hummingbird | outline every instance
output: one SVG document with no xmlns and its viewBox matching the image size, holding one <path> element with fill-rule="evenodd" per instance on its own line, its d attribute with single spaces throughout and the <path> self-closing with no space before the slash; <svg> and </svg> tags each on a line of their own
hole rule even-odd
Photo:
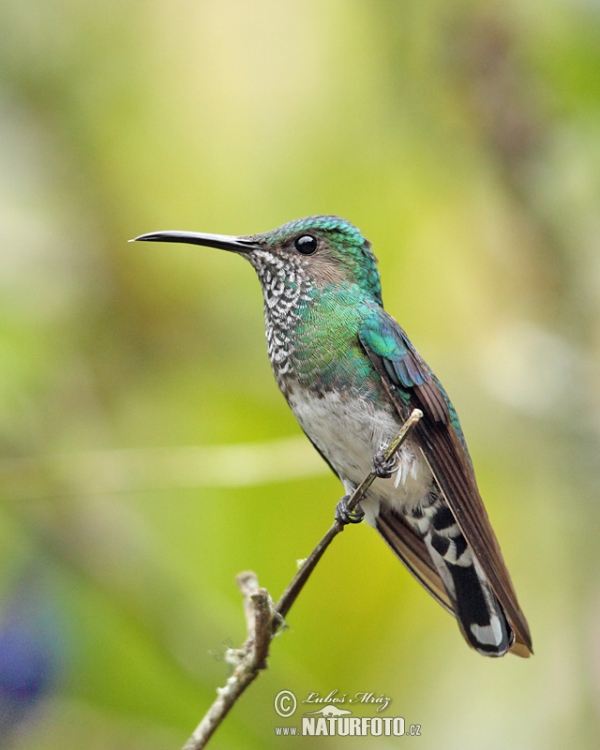
<svg viewBox="0 0 600 750">
<path fill-rule="evenodd" d="M 248 260 L 258 275 L 263 294 L 267 349 L 275 379 L 304 433 L 341 481 L 346 492 L 336 507 L 335 518 L 343 524 L 365 521 L 373 526 L 409 571 L 442 606 L 455 617 L 466 642 L 483 656 L 500 657 L 510 652 L 526 658 L 533 652 L 530 632 L 482 500 L 458 416 L 444 388 L 394 318 L 384 310 L 377 261 L 370 244 L 357 227 L 340 217 L 323 215 L 294 220 L 268 232 L 243 236 L 174 231 L 161 231 L 137 236 L 136 241 L 188 243 L 231 251 Z M 383 460 L 383 450 L 415 407 L 424 413 L 392 461 Z M 354 511 L 346 508 L 351 493 L 371 469 L 378 477 Z"/>
</svg>

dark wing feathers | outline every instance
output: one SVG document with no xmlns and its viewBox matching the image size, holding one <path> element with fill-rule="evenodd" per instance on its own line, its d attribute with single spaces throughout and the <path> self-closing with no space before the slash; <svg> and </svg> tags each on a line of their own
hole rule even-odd
<svg viewBox="0 0 600 750">
<path fill-rule="evenodd" d="M 416 385 L 413 391 L 417 401 L 422 404 L 422 408 L 434 422 L 446 425 L 450 425 L 450 416 L 447 404 L 443 396 L 435 384 L 432 378 L 421 385 Z"/>
<path fill-rule="evenodd" d="M 360 341 L 382 380 L 401 417 L 405 419 L 413 408 L 422 409 L 424 416 L 414 429 L 425 457 L 439 486 L 454 514 L 461 531 L 469 543 L 497 598 L 505 610 L 516 636 L 516 642 L 512 650 L 522 656 L 528 656 L 532 649 L 529 628 L 520 607 L 507 569 L 477 486 L 471 463 L 456 415 L 441 386 L 396 322 L 380 308 L 372 310 L 359 332 Z M 431 564 L 425 544 L 416 544 L 417 535 L 410 535 L 395 519 L 393 524 L 383 515 L 381 532 L 386 540 L 394 534 L 407 558 L 404 562 L 425 587 L 445 606 L 451 609 L 447 596 L 440 593 L 444 588 Z"/>
</svg>

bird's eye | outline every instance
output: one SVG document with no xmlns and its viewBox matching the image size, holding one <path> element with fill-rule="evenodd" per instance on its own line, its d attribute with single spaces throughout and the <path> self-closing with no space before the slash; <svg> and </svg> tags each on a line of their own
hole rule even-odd
<svg viewBox="0 0 600 750">
<path fill-rule="evenodd" d="M 304 255 L 311 255 L 315 253 L 317 249 L 317 239 L 311 235 L 302 235 L 295 239 L 294 244 L 295 247 L 298 252 Z"/>
</svg>

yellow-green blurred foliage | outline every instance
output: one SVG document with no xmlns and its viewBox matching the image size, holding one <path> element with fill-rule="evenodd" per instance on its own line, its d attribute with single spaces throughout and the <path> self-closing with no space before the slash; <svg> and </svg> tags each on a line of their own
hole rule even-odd
<svg viewBox="0 0 600 750">
<path fill-rule="evenodd" d="M 597 561 L 600 424 L 600 6 L 591 0 L 532 2 L 341 0 L 177 0 L 169 1 L 15 0 L 0 4 L 0 422 L 2 498 L 0 509 L 0 614 L 23 569 L 33 566 L 44 581 L 62 637 L 52 646 L 61 674 L 16 733 L 15 747 L 165 750 L 181 746 L 229 674 L 221 654 L 246 636 L 236 573 L 251 568 L 276 597 L 329 524 L 342 488 L 304 441 L 273 380 L 263 344 L 262 297 L 251 267 L 227 253 L 187 246 L 127 244 L 127 238 L 160 228 L 251 234 L 312 213 L 339 213 L 363 229 L 380 260 L 386 308 L 397 318 L 446 386 L 461 416 L 482 491 L 532 631 L 536 656 L 487 660 L 467 648 L 453 620 L 414 582 L 371 529 L 353 526 L 337 539 L 289 616 L 289 627 L 273 644 L 269 670 L 249 689 L 213 740 L 214 748 L 392 747 L 390 739 L 276 738 L 273 701 L 277 691 L 374 691 L 394 699 L 387 713 L 423 725 L 419 748 L 596 748 L 600 742 L 600 567 Z"/>
</svg>

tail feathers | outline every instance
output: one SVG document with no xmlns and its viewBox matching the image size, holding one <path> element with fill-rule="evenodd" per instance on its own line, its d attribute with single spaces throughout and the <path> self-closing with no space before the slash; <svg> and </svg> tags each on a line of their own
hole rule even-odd
<svg viewBox="0 0 600 750">
<path fill-rule="evenodd" d="M 452 580 L 456 615 L 463 633 L 468 642 L 482 655 L 498 657 L 507 654 L 514 642 L 514 635 L 503 610 L 479 567 L 477 562 L 473 560 L 472 564 L 463 566 L 445 563 Z"/>
<path fill-rule="evenodd" d="M 424 535 L 424 540 L 432 560 L 453 604 L 453 608 L 465 638 L 480 654 L 488 656 L 502 656 L 509 651 L 514 642 L 514 634 L 502 607 L 493 592 L 485 575 L 460 529 L 450 509 L 442 498 L 433 496 L 431 505 L 420 509 L 414 521 Z"/>
<path fill-rule="evenodd" d="M 513 629 L 505 612 L 494 593 L 480 565 L 456 523 L 450 510 L 442 498 L 432 497 L 430 505 L 416 509 L 404 516 L 390 509 L 382 509 L 376 520 L 376 527 L 393 550 L 415 576 L 443 606 L 456 616 L 461 630 L 468 643 L 479 653 L 486 656 L 499 657 L 512 650 L 522 656 L 530 655 L 518 646 Z"/>
</svg>

